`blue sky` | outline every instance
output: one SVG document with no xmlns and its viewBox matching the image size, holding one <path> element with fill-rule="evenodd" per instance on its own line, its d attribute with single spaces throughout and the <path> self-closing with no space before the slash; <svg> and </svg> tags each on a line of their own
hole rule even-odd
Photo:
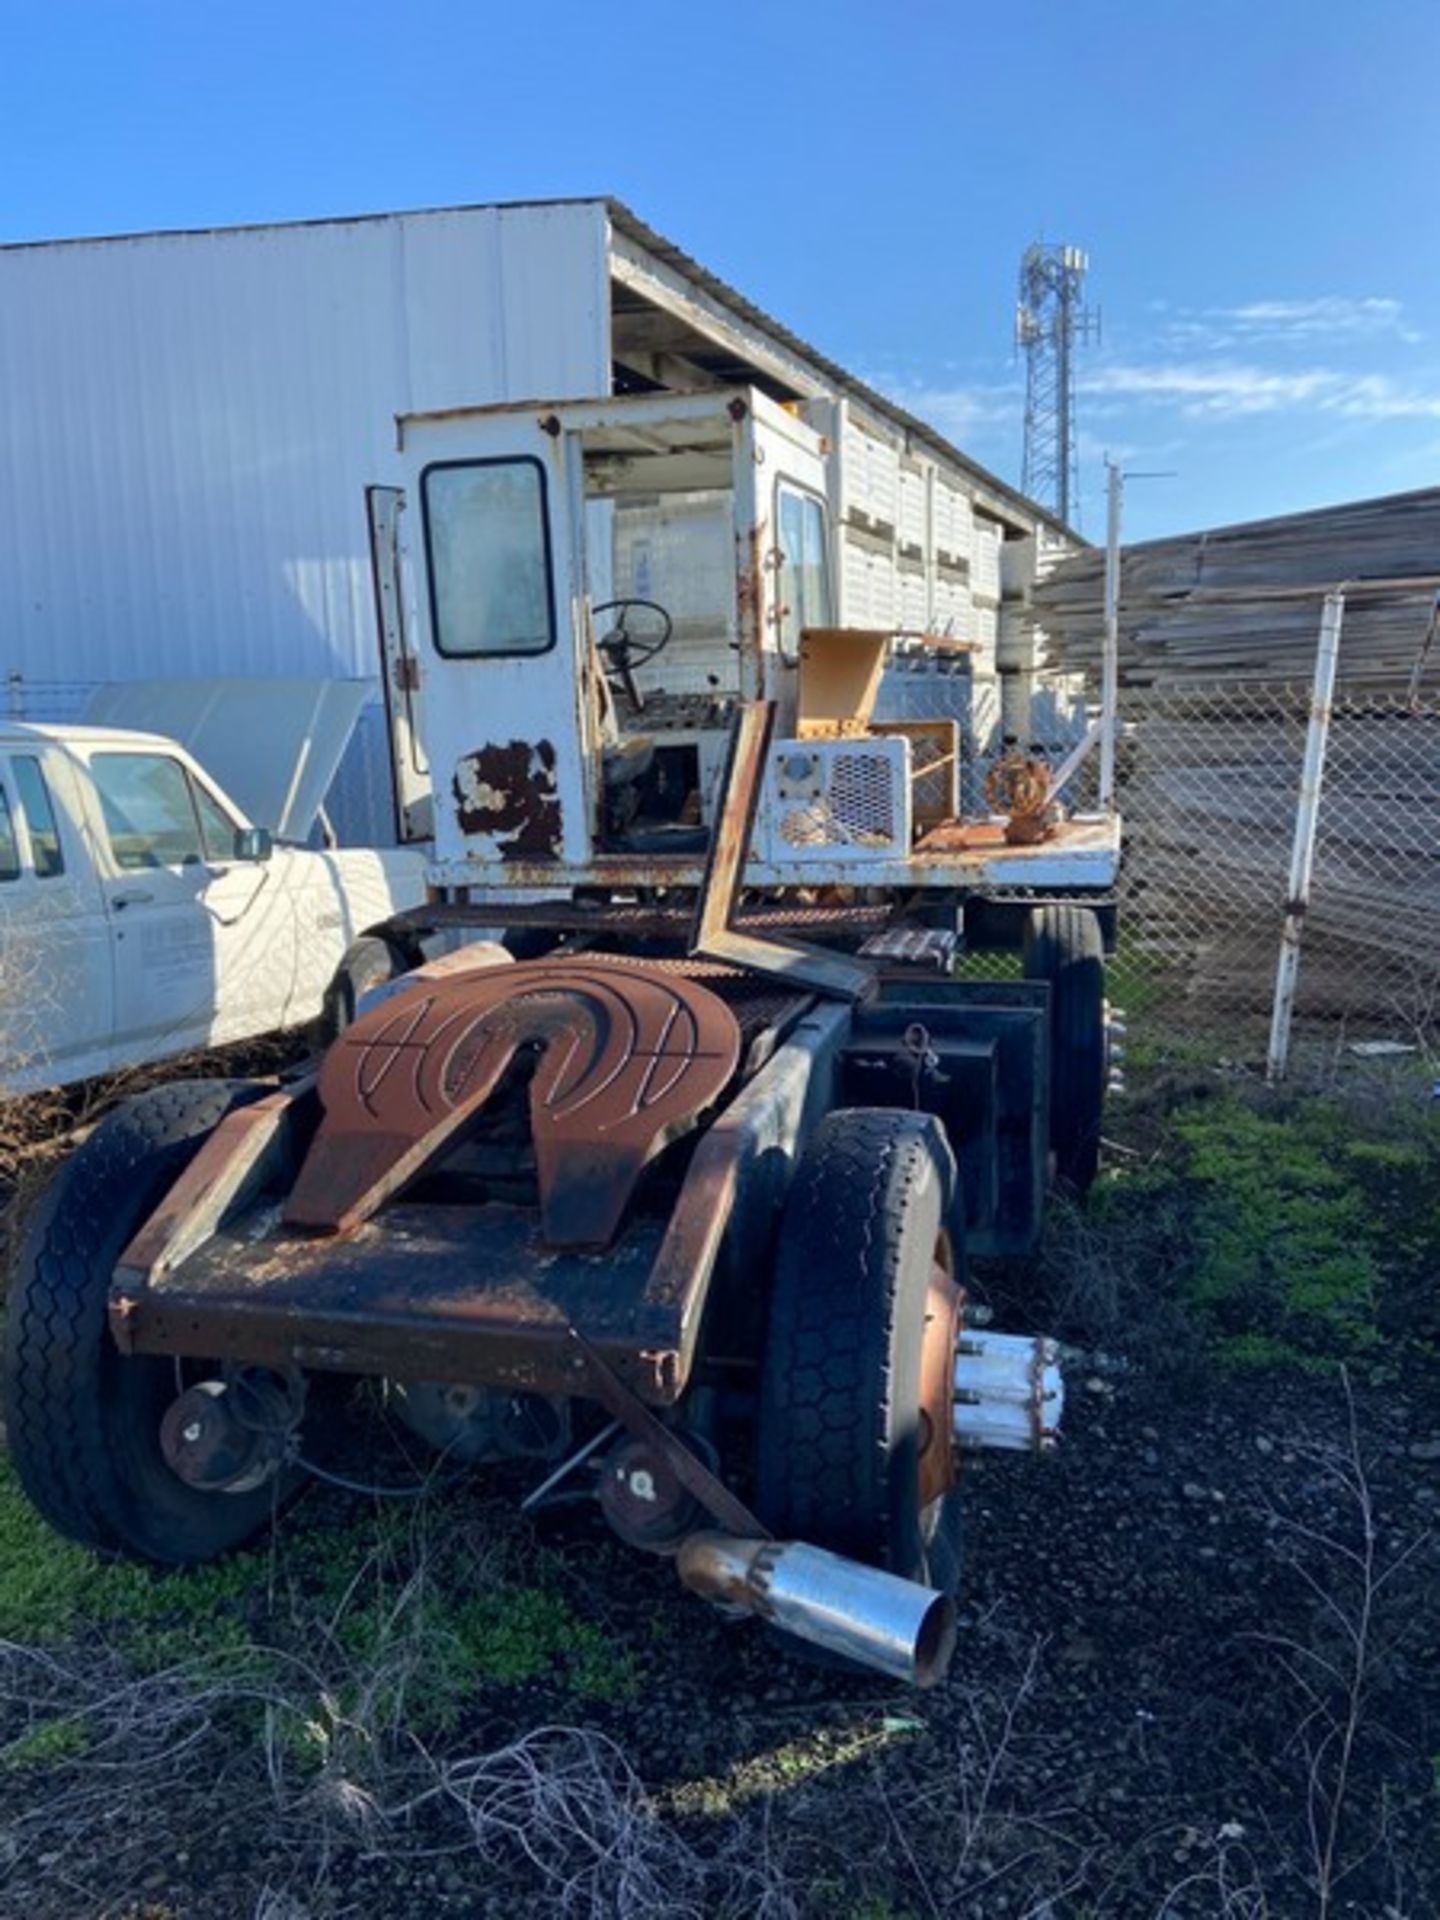
<svg viewBox="0 0 1440 1920">
<path fill-rule="evenodd" d="M 18 7 L 10 0 L 0 83 L 8 162 L 0 238 L 18 239 L 608 190 L 831 355 L 890 391 L 1008 479 L 1019 480 L 1023 378 L 1009 341 L 1021 251 L 1038 236 L 1085 247 L 1104 337 L 1084 358 L 1080 405 L 1083 527 L 1101 530 L 1102 453 L 1176 475 L 1129 488 L 1126 532 L 1131 538 L 1428 484 L 1440 475 L 1440 139 L 1433 107 L 1440 52 L 1438 0 L 1024 0 L 818 5 L 488 4 L 162 0 Z"/>
</svg>

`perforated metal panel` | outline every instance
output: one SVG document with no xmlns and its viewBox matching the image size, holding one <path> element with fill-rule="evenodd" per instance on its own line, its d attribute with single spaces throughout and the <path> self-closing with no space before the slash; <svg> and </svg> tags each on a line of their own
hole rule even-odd
<svg viewBox="0 0 1440 1920">
<path fill-rule="evenodd" d="M 904 857 L 911 841 L 910 742 L 904 738 L 871 738 L 837 741 L 788 741 L 773 747 L 756 831 L 759 856 L 771 864 Z"/>
</svg>

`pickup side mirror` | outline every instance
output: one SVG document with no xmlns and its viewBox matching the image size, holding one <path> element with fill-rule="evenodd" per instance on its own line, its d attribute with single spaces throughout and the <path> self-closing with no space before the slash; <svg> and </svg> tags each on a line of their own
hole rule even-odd
<svg viewBox="0 0 1440 1920">
<path fill-rule="evenodd" d="M 235 829 L 233 854 L 236 860 L 242 862 L 263 863 L 271 858 L 273 847 L 272 833 L 266 827 L 247 827 Z"/>
</svg>

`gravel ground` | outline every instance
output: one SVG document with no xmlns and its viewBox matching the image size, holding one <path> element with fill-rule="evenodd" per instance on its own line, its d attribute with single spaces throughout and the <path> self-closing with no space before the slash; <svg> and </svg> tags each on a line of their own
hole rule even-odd
<svg viewBox="0 0 1440 1920">
<path fill-rule="evenodd" d="M 453 1793 L 382 1826 L 338 1790 L 274 1800 L 250 1740 L 208 1739 L 191 1774 L 167 1766 L 162 1798 L 132 1769 L 113 1798 L 92 1769 L 86 1788 L 105 1803 L 84 1838 L 45 1847 L 28 1827 L 0 1884 L 0 1911 L 49 1920 L 99 1913 L 151 1920 L 301 1919 L 310 1915 L 765 1912 L 880 1920 L 901 1916 L 1304 1915 L 1429 1916 L 1440 1910 L 1440 1626 L 1434 1614 L 1440 1415 L 1433 1376 L 1354 1386 L 1352 1410 L 1342 1385 L 1255 1374 L 1201 1379 L 1182 1393 L 1095 1352 L 1073 1360 L 1068 1440 L 1057 1459 L 984 1462 L 967 1485 L 969 1572 L 960 1651 L 946 1688 L 920 1696 L 815 1671 L 749 1625 L 726 1626 L 674 1592 L 665 1566 L 612 1551 L 585 1520 L 545 1524 L 578 1588 L 599 1559 L 601 1618 L 646 1664 L 633 1700 L 584 1708 L 552 1686 L 486 1687 L 434 1757 L 496 1756 L 489 1775 L 513 1831 L 487 1826 L 478 1852 Z M 0 1777 L 0 1850 L 47 1787 L 33 1772 Z M 1342 1759 L 1346 1766 L 1325 1906 L 1315 1890 Z M 1360 1661 L 1354 1743 L 1343 1746 Z M 394 1762 L 395 1798 L 410 1778 L 403 1755 Z M 657 1618 L 670 1628 L 644 1657 Z M 1365 1577 L 1367 1513 L 1375 1563 Z"/>
</svg>

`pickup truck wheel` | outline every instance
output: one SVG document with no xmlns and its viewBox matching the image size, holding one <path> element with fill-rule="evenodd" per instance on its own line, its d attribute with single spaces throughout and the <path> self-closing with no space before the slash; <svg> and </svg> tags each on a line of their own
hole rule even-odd
<svg viewBox="0 0 1440 1920">
<path fill-rule="evenodd" d="M 1026 980 L 1048 983 L 1051 989 L 1051 1109 L 1049 1141 L 1059 1180 L 1076 1192 L 1086 1192 L 1098 1174 L 1103 1104 L 1107 1074 L 1103 938 L 1096 914 L 1083 907 L 1061 904 L 1034 909 L 1027 915 L 1023 936 L 1023 970 Z"/>
<path fill-rule="evenodd" d="M 959 1577 L 950 1451 L 956 1314 L 937 1328 L 937 1287 L 951 1299 L 963 1276 L 963 1224 L 953 1155 L 939 1123 L 930 1116 L 889 1109 L 850 1109 L 827 1114 L 795 1174 L 780 1230 L 759 1395 L 756 1496 L 759 1515 L 779 1537 L 798 1539 L 952 1591 Z"/>
<path fill-rule="evenodd" d="M 381 934 L 367 934 L 359 937 L 347 948 L 326 991 L 319 1036 L 322 1045 L 328 1045 L 354 1022 L 359 1005 L 366 994 L 406 973 L 419 961 L 397 941 Z"/>
<path fill-rule="evenodd" d="M 265 1090 L 243 1081 L 199 1080 L 163 1085 L 128 1100 L 114 1110 L 67 1161 L 38 1204 L 12 1274 L 0 1382 L 3 1386 L 10 1450 L 22 1487 L 42 1515 L 64 1536 L 102 1553 L 180 1565 L 206 1560 L 237 1546 L 269 1520 L 285 1485 L 279 1482 L 242 1493 L 200 1492 L 174 1475 L 160 1452 L 161 1421 L 182 1383 L 169 1359 L 122 1356 L 111 1338 L 106 1311 L 112 1270 L 127 1243 L 228 1108 Z"/>
</svg>

